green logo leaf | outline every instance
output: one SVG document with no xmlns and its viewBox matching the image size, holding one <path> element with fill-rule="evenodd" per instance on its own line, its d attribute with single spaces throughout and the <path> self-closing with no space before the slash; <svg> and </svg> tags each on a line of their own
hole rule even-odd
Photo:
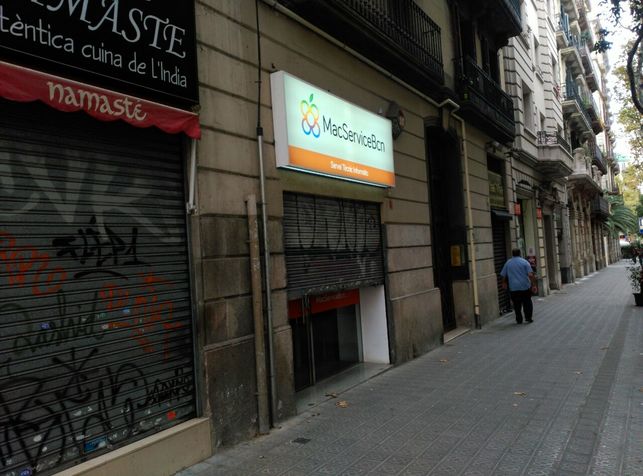
<svg viewBox="0 0 643 476">
<path fill-rule="evenodd" d="M 311 94 L 309 98 L 309 103 L 312 103 L 313 101 L 313 94 Z"/>
</svg>

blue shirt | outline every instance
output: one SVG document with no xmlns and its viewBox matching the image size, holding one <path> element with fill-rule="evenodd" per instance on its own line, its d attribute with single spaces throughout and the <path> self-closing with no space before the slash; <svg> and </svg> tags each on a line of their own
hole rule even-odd
<svg viewBox="0 0 643 476">
<path fill-rule="evenodd" d="M 532 273 L 532 268 L 528 261 L 521 257 L 514 256 L 506 262 L 501 271 L 501 276 L 508 279 L 509 287 L 509 291 L 523 291 L 531 288 L 531 283 L 529 277 L 529 273 Z"/>
</svg>

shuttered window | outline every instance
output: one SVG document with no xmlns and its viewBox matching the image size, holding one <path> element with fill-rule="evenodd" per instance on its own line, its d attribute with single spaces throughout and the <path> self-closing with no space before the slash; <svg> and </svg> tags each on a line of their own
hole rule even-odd
<svg viewBox="0 0 643 476">
<path fill-rule="evenodd" d="M 382 284 L 384 280 L 379 204 L 335 198 L 289 193 L 284 193 L 284 219 L 285 251 L 289 298 L 335 290 Z"/>
<path fill-rule="evenodd" d="M 185 421 L 195 415 L 192 328 L 180 138 L 149 129 L 138 129 L 119 123 L 101 123 L 81 114 L 64 114 L 36 104 L 0 103 L 0 305 L 0 474 L 48 474 Z"/>
</svg>

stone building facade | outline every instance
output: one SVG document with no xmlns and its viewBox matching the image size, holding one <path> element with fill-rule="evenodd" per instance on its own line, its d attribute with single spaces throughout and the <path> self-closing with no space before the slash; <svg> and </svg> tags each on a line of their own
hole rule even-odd
<svg viewBox="0 0 643 476">
<path fill-rule="evenodd" d="M 576 3 L 456 0 L 199 0 L 181 15 L 141 9 L 121 0 L 121 8 L 30 5 L 0 11 L 8 19 L 35 23 L 44 18 L 66 32 L 70 50 L 85 42 L 76 64 L 32 64 L 32 56 L 46 57 L 55 41 L 34 55 L 15 33 L 0 35 L 0 107 L 11 120 L 0 119 L 0 178 L 3 182 L 0 239 L 0 314 L 6 318 L 8 337 L 2 341 L 5 367 L 0 396 L 15 405 L 0 409 L 10 439 L 0 440 L 0 474 L 92 474 L 102 468 L 113 474 L 170 474 L 227 446 L 249 439 L 296 414 L 304 396 L 335 376 L 357 369 L 364 375 L 420 357 L 460 332 L 480 328 L 511 309 L 498 273 L 515 246 L 534 262 L 543 295 L 605 265 L 618 256 L 601 225 L 607 214 L 603 193 L 616 191 L 604 91 L 605 64 L 585 49 L 592 26 Z M 116 40 L 84 35 L 87 21 L 99 31 L 109 23 L 123 28 Z M 103 45 L 94 61 L 81 53 L 101 40 Z M 40 415 L 34 392 L 46 403 L 50 418 Z"/>
</svg>

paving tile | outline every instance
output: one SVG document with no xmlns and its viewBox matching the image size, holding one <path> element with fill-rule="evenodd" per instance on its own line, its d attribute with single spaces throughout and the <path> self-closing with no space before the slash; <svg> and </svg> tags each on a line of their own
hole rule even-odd
<svg viewBox="0 0 643 476">
<path fill-rule="evenodd" d="M 643 348 L 643 318 L 633 305 L 624 275 L 625 262 L 608 267 L 586 280 L 536 302 L 536 325 L 513 326 L 511 316 L 502 317 L 404 365 L 397 367 L 346 392 L 345 398 L 353 403 L 349 411 L 338 413 L 331 400 L 315 408 L 319 416 L 294 420 L 287 431 L 273 430 L 269 435 L 224 451 L 178 475 L 231 474 L 279 474 L 293 476 L 332 474 L 351 476 L 370 474 L 498 476 L 522 474 L 528 476 L 596 474 L 602 476 L 643 475 L 643 404 Z M 297 436 L 312 439 L 306 446 L 291 443 Z"/>
</svg>

